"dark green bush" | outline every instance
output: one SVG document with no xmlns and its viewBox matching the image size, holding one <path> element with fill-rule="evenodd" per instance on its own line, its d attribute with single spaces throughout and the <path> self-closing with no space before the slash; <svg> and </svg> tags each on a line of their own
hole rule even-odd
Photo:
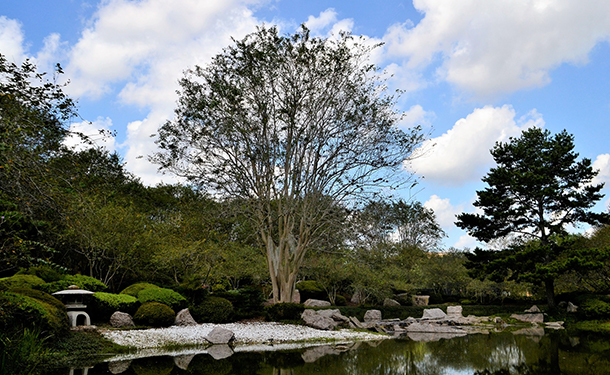
<svg viewBox="0 0 610 375">
<path fill-rule="evenodd" d="M 178 293 L 170 289 L 162 288 L 150 288 L 141 290 L 138 294 L 138 300 L 143 304 L 147 302 L 156 302 L 164 304 L 169 306 L 176 311 L 178 311 L 186 307 L 187 303 L 186 299 Z"/>
<path fill-rule="evenodd" d="M 71 285 L 75 285 L 82 289 L 94 292 L 100 292 L 108 288 L 107 286 L 100 281 L 92 277 L 83 275 L 65 275 L 62 279 L 52 282 L 36 286 L 36 288 L 50 294 L 55 293 L 55 292 L 68 289 Z"/>
<path fill-rule="evenodd" d="M 337 295 L 335 299 L 335 305 L 338 306 L 347 306 L 347 300 L 344 296 L 340 295 Z"/>
<path fill-rule="evenodd" d="M 215 293 L 215 296 L 224 298 L 230 301 L 233 306 L 234 312 L 234 319 L 237 320 L 246 319 L 261 316 L 263 315 L 263 304 L 265 300 L 263 293 L 259 288 L 251 287 L 246 287 L 238 290 L 233 290 L 222 293 Z"/>
<path fill-rule="evenodd" d="M 30 288 L 13 288 L 8 291 L 10 292 L 22 295 L 33 298 L 42 302 L 44 302 L 58 309 L 65 311 L 65 306 L 63 302 L 49 294 L 41 291 Z"/>
<path fill-rule="evenodd" d="M 166 327 L 170 326 L 174 323 L 175 313 L 170 307 L 164 304 L 156 302 L 147 302 L 140 306 L 134 315 L 134 320 L 135 324 L 156 327 Z"/>
<path fill-rule="evenodd" d="M 604 301 L 605 298 L 598 296 L 594 297 L 593 296 L 584 299 L 581 303 L 579 307 L 578 312 L 581 317 L 585 319 L 606 319 L 610 318 L 610 303 Z"/>
<path fill-rule="evenodd" d="M 42 279 L 46 282 L 52 282 L 57 281 L 63 278 L 64 274 L 56 268 L 46 265 L 41 266 L 34 266 L 27 269 L 23 269 L 16 274 L 34 275 Z"/>
<path fill-rule="evenodd" d="M 407 293 L 403 293 L 403 294 L 396 295 L 393 299 L 394 299 L 398 302 L 403 306 L 412 306 L 413 304 L 413 297 L 412 295 Z"/>
<path fill-rule="evenodd" d="M 160 289 L 160 287 L 156 285 L 148 283 L 142 282 L 140 283 L 133 284 L 124 289 L 119 293 L 121 294 L 125 294 L 130 295 L 137 298 L 138 297 L 138 293 L 143 290 L 152 288 L 155 289 Z"/>
<path fill-rule="evenodd" d="M 200 323 L 222 323 L 229 322 L 233 318 L 234 310 L 233 306 L 230 301 L 222 297 L 210 296 L 202 303 L 193 307 L 189 311 L 195 320 Z"/>
<path fill-rule="evenodd" d="M 266 320 L 271 321 L 293 321 L 301 319 L 301 315 L 305 308 L 302 304 L 290 303 L 277 303 L 272 305 L 264 307 L 265 315 Z"/>
<path fill-rule="evenodd" d="M 69 325 L 65 307 L 59 308 L 53 305 L 34 298 L 19 294 L 10 292 L 0 293 L 0 330 L 9 336 L 27 328 L 39 330 L 43 334 L 49 334 L 57 336 L 64 336 L 69 330 Z"/>
<path fill-rule="evenodd" d="M 100 292 L 96 292 L 91 299 L 91 309 L 89 309 L 91 317 L 95 322 L 108 322 L 112 314 L 117 311 L 127 313 L 133 316 L 140 305 L 140 303 L 137 298 L 126 294 L 115 294 Z"/>
<path fill-rule="evenodd" d="M 44 284 L 45 282 L 44 280 L 34 275 L 25 275 L 17 274 L 12 276 L 3 278 L 0 279 L 0 291 L 6 291 L 10 289 L 17 288 L 32 288 Z"/>
<path fill-rule="evenodd" d="M 197 305 L 201 303 L 206 299 L 209 294 L 209 290 L 203 287 L 200 279 L 192 279 L 179 285 L 175 290 L 188 299 L 190 305 Z"/>
<path fill-rule="evenodd" d="M 307 280 L 305 281 L 301 281 L 296 284 L 296 289 L 298 289 L 301 297 L 301 302 L 305 302 L 308 299 L 313 299 L 328 300 L 327 294 L 322 286 L 317 282 L 313 280 Z"/>
</svg>

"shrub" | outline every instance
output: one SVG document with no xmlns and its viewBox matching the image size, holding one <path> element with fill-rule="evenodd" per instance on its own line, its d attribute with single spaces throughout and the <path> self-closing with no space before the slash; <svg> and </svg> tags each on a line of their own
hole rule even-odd
<svg viewBox="0 0 610 375">
<path fill-rule="evenodd" d="M 605 319 L 610 318 L 610 304 L 602 299 L 604 298 L 594 297 L 589 297 L 584 300 L 579 307 L 578 312 L 580 316 L 586 319 Z"/>
<path fill-rule="evenodd" d="M 113 313 L 117 311 L 125 312 L 133 316 L 137 310 L 140 304 L 137 298 L 126 294 L 114 294 L 101 292 L 97 292 L 92 297 L 91 315 L 91 317 L 94 321 L 103 322 L 107 322 Z"/>
<path fill-rule="evenodd" d="M 3 278 L 0 279 L 0 291 L 4 291 L 15 288 L 32 288 L 44 284 L 45 282 L 44 280 L 34 275 L 23 275 L 17 274 L 12 276 Z"/>
<path fill-rule="evenodd" d="M 42 336 L 38 330 L 31 330 L 26 328 L 21 332 L 11 335 L 7 335 L 0 330 L 0 374 L 11 374 L 15 375 L 36 374 L 45 356 L 50 352 L 45 343 L 49 337 Z"/>
<path fill-rule="evenodd" d="M 138 293 L 143 290 L 152 288 L 155 289 L 160 289 L 160 287 L 156 285 L 148 283 L 142 282 L 140 283 L 133 284 L 124 289 L 119 293 L 121 294 L 125 294 L 130 295 L 137 298 L 138 297 Z"/>
<path fill-rule="evenodd" d="M 191 279 L 179 285 L 175 290 L 188 299 L 190 305 L 196 305 L 202 303 L 206 299 L 209 294 L 208 289 L 203 287 L 200 279 Z"/>
<path fill-rule="evenodd" d="M 65 307 L 59 308 L 55 306 L 31 297 L 10 292 L 0 293 L 0 330 L 8 335 L 14 334 L 27 328 L 39 329 L 41 333 L 59 336 L 66 334 L 69 330 L 68 318 L 66 312 Z"/>
<path fill-rule="evenodd" d="M 272 305 L 264 307 L 266 320 L 271 321 L 293 321 L 301 319 L 301 315 L 305 308 L 302 304 L 290 303 L 277 303 Z"/>
<path fill-rule="evenodd" d="M 65 311 L 65 306 L 63 302 L 49 294 L 41 291 L 30 288 L 13 288 L 9 290 L 10 292 L 26 296 L 46 303 L 58 309 Z"/>
<path fill-rule="evenodd" d="M 143 304 L 147 302 L 156 302 L 164 304 L 169 306 L 173 309 L 177 311 L 187 306 L 187 301 L 183 296 L 176 292 L 170 289 L 162 288 L 149 288 L 139 291 L 137 299 Z"/>
<path fill-rule="evenodd" d="M 347 306 L 347 301 L 346 297 L 345 297 L 341 295 L 337 295 L 335 299 L 335 305 L 338 306 Z"/>
<path fill-rule="evenodd" d="M 313 280 L 308 280 L 304 281 L 296 282 L 296 289 L 298 289 L 300 293 L 302 303 L 308 299 L 315 299 L 328 300 L 327 295 L 325 291 L 321 285 L 317 282 Z"/>
<path fill-rule="evenodd" d="M 16 274 L 34 275 L 42 279 L 46 282 L 52 282 L 57 281 L 63 278 L 64 274 L 57 269 L 53 267 L 45 265 L 40 266 L 36 266 L 30 267 L 27 269 L 23 269 Z"/>
<path fill-rule="evenodd" d="M 259 288 L 251 287 L 246 287 L 242 289 L 229 291 L 227 292 L 214 294 L 217 296 L 224 298 L 230 301 L 233 306 L 234 312 L 234 319 L 238 320 L 261 316 L 263 315 L 263 303 L 265 300 L 263 293 Z"/>
<path fill-rule="evenodd" d="M 134 316 L 134 321 L 136 324 L 156 327 L 166 327 L 170 326 L 174 323 L 175 313 L 170 307 L 164 304 L 156 302 L 148 302 L 141 305 L 136 312 Z"/>
<path fill-rule="evenodd" d="M 75 285 L 82 289 L 94 292 L 99 292 L 107 289 L 107 286 L 100 281 L 92 277 L 84 275 L 65 275 L 62 279 L 52 282 L 39 285 L 35 288 L 50 294 L 55 293 L 55 292 L 68 289 L 71 285 Z"/>
<path fill-rule="evenodd" d="M 205 301 L 189 310 L 194 319 L 198 322 L 203 323 L 223 323 L 231 321 L 234 311 L 233 306 L 230 301 L 222 297 L 210 296 Z"/>
</svg>

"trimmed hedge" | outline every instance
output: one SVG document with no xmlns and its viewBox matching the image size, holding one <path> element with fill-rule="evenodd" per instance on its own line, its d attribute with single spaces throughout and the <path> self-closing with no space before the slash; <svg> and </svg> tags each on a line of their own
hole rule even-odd
<svg viewBox="0 0 610 375">
<path fill-rule="evenodd" d="M 91 312 L 91 317 L 94 321 L 101 322 L 108 322 L 112 314 L 117 311 L 127 313 L 133 316 L 140 305 L 140 303 L 137 298 L 126 294 L 116 294 L 101 292 L 97 292 L 92 297 L 91 301 L 92 308 L 88 310 Z"/>
<path fill-rule="evenodd" d="M 189 309 L 190 313 L 197 322 L 202 323 L 224 323 L 229 322 L 233 318 L 234 310 L 233 306 L 230 301 L 222 297 L 210 296 L 204 302 Z"/>
<path fill-rule="evenodd" d="M 0 279 L 0 291 L 6 291 L 10 289 L 17 288 L 33 288 L 45 284 L 44 280 L 34 275 L 25 275 L 17 274 L 12 276 L 3 278 Z"/>
<path fill-rule="evenodd" d="M 317 282 L 313 280 L 307 280 L 305 281 L 301 281 L 296 284 L 296 288 L 299 292 L 301 297 L 301 302 L 305 302 L 308 299 L 313 299 L 328 300 L 327 294 L 323 287 Z"/>
<path fill-rule="evenodd" d="M 66 275 L 60 280 L 36 286 L 36 288 L 50 294 L 55 293 L 55 292 L 68 289 L 72 285 L 77 285 L 81 289 L 82 289 L 94 292 L 100 292 L 108 288 L 107 286 L 100 281 L 92 277 L 78 274 L 79 275 Z"/>
<path fill-rule="evenodd" d="M 126 294 L 137 298 L 138 297 L 138 293 L 143 290 L 152 288 L 155 289 L 160 289 L 160 287 L 156 285 L 148 283 L 142 282 L 140 283 L 132 284 L 121 291 L 119 294 Z"/>
<path fill-rule="evenodd" d="M 64 274 L 55 268 L 50 266 L 35 266 L 20 270 L 17 274 L 34 275 L 42 279 L 47 283 L 56 281 L 61 280 L 64 276 Z"/>
<path fill-rule="evenodd" d="M 149 288 L 140 291 L 137 296 L 138 300 L 143 304 L 147 302 L 156 302 L 164 304 L 169 306 L 173 309 L 177 311 L 182 309 L 187 306 L 187 300 L 183 296 L 176 292 L 170 289 L 162 288 Z"/>
<path fill-rule="evenodd" d="M 134 322 L 139 325 L 158 327 L 167 327 L 173 325 L 176 313 L 168 306 L 164 304 L 156 302 L 148 302 L 143 304 L 142 304 L 134 315 Z"/>
<path fill-rule="evenodd" d="M 296 321 L 301 319 L 301 315 L 305 308 L 303 304 L 289 303 L 278 303 L 265 307 L 265 317 L 267 321 Z"/>
<path fill-rule="evenodd" d="M 9 292 L 18 294 L 33 298 L 40 301 L 48 304 L 58 309 L 65 311 L 66 309 L 65 304 L 58 299 L 49 294 L 36 289 L 28 288 L 11 288 Z"/>
<path fill-rule="evenodd" d="M 4 333 L 9 335 L 20 332 L 27 328 L 39 329 L 44 334 L 51 334 L 57 336 L 62 336 L 69 332 L 69 324 L 65 306 L 62 310 L 56 306 L 28 296 L 10 292 L 0 293 L 0 330 Z"/>
</svg>

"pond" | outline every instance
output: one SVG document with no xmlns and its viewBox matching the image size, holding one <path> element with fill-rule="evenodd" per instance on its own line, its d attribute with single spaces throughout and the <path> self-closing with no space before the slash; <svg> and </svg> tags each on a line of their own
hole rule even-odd
<svg viewBox="0 0 610 375">
<path fill-rule="evenodd" d="M 506 375 L 519 374 L 610 374 L 610 338 L 592 335 L 568 336 L 565 331 L 552 332 L 542 336 L 536 330 L 519 334 L 503 333 L 477 334 L 452 338 L 441 338 L 428 335 L 413 337 L 404 336 L 398 339 L 305 348 L 297 350 L 288 350 L 253 352 L 246 347 L 237 347 L 234 352 L 229 347 L 220 347 L 200 353 L 193 353 L 176 356 L 159 356 L 118 361 L 98 363 L 87 369 L 61 369 L 49 370 L 48 374 L 93 375 L 104 374 L 143 375 L 229 374 L 307 375 L 312 374 L 440 374 Z"/>
</svg>

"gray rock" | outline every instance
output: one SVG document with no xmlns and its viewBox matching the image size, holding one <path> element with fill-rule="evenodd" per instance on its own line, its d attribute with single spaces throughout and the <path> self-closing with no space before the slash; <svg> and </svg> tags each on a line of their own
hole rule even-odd
<svg viewBox="0 0 610 375">
<path fill-rule="evenodd" d="M 301 317 L 305 324 L 311 327 L 322 330 L 331 330 L 335 328 L 337 324 L 334 319 L 320 314 L 314 310 L 310 309 L 305 309 L 302 314 Z"/>
<path fill-rule="evenodd" d="M 180 326 L 186 326 L 197 325 L 196 321 L 194 319 L 187 308 L 184 309 L 178 312 L 175 318 L 175 325 Z"/>
<path fill-rule="evenodd" d="M 569 313 L 573 313 L 577 312 L 578 308 L 578 306 L 573 304 L 572 302 L 568 302 L 568 305 L 566 311 Z"/>
<path fill-rule="evenodd" d="M 355 292 L 352 296 L 351 300 L 350 300 L 352 303 L 360 305 L 362 302 L 362 296 L 360 292 Z"/>
<path fill-rule="evenodd" d="M 305 307 L 327 307 L 331 306 L 330 302 L 321 300 L 313 299 L 308 299 L 304 304 Z"/>
<path fill-rule="evenodd" d="M 318 360 L 318 359 L 327 355 L 337 355 L 341 353 L 340 351 L 331 346 L 319 346 L 315 347 L 305 350 L 302 354 L 302 358 L 305 363 L 312 363 Z"/>
<path fill-rule="evenodd" d="M 415 295 L 412 297 L 413 301 L 413 305 L 416 306 L 426 306 L 429 304 L 429 300 L 430 296 L 426 295 Z"/>
<path fill-rule="evenodd" d="M 297 289 L 296 288 L 293 292 L 292 302 L 297 304 L 301 302 L 301 300 L 300 291 Z"/>
<path fill-rule="evenodd" d="M 542 311 L 535 305 L 534 305 L 529 309 L 528 309 L 523 312 L 530 313 L 539 313 Z"/>
<path fill-rule="evenodd" d="M 351 325 L 355 326 L 351 328 L 363 329 L 364 327 L 360 321 L 355 317 L 349 317 L 349 320 L 351 324 Z"/>
<path fill-rule="evenodd" d="M 457 334 L 461 334 L 466 333 L 460 328 L 436 324 L 420 322 L 416 322 L 411 324 L 404 329 L 408 332 L 414 332 L 437 333 L 444 333 Z"/>
<path fill-rule="evenodd" d="M 554 322 L 549 322 L 545 324 L 545 327 L 548 328 L 557 330 L 564 329 L 563 324 L 565 322 L 561 321 L 558 321 Z"/>
<path fill-rule="evenodd" d="M 447 316 L 450 318 L 458 318 L 462 317 L 462 306 L 448 306 L 447 309 Z"/>
<path fill-rule="evenodd" d="M 525 313 L 521 314 L 512 314 L 511 317 L 512 318 L 525 322 L 532 323 L 543 323 L 544 319 L 544 315 L 541 313 Z"/>
<path fill-rule="evenodd" d="M 500 317 L 495 317 L 494 320 L 493 320 L 495 324 L 505 324 L 504 320 Z"/>
<path fill-rule="evenodd" d="M 206 340 L 213 344 L 227 344 L 234 340 L 234 333 L 231 331 L 220 327 L 216 327 L 207 335 Z"/>
<path fill-rule="evenodd" d="M 234 352 L 229 345 L 224 344 L 222 345 L 214 345 L 210 347 L 207 349 L 207 353 L 211 356 L 216 360 L 227 358 L 233 355 L 235 353 Z"/>
<path fill-rule="evenodd" d="M 447 319 L 447 315 L 439 308 L 435 308 L 431 309 L 424 309 L 422 319 L 425 320 Z"/>
<path fill-rule="evenodd" d="M 390 307 L 401 306 L 401 304 L 397 301 L 393 299 L 387 298 L 385 298 L 383 304 L 383 306 Z"/>
<path fill-rule="evenodd" d="M 110 319 L 110 323 L 112 327 L 118 328 L 135 327 L 135 325 L 132 318 L 128 313 L 124 313 L 119 311 L 116 312 L 111 315 Z"/>
<path fill-rule="evenodd" d="M 467 334 L 466 332 L 454 333 L 446 333 L 424 332 L 408 332 L 407 337 L 413 341 L 420 342 L 432 342 L 439 341 L 442 339 L 447 340 L 452 339 L 458 337 L 466 336 Z"/>
<path fill-rule="evenodd" d="M 367 310 L 364 316 L 364 321 L 367 322 L 373 322 L 382 320 L 382 314 L 380 310 Z"/>
<path fill-rule="evenodd" d="M 179 368 L 183 370 L 187 370 L 190 363 L 195 356 L 194 354 L 189 354 L 191 355 L 181 355 L 174 357 L 174 364 Z"/>
<path fill-rule="evenodd" d="M 345 316 L 340 313 L 340 310 L 336 309 L 328 309 L 326 310 L 319 310 L 316 312 L 320 315 L 328 317 L 336 321 L 345 323 L 349 322 L 349 318 Z"/>
<path fill-rule="evenodd" d="M 110 373 L 115 374 L 119 374 L 124 372 L 128 370 L 131 364 L 131 360 L 126 360 L 128 361 L 119 361 L 109 362 L 108 365 L 108 369 Z"/>
</svg>

